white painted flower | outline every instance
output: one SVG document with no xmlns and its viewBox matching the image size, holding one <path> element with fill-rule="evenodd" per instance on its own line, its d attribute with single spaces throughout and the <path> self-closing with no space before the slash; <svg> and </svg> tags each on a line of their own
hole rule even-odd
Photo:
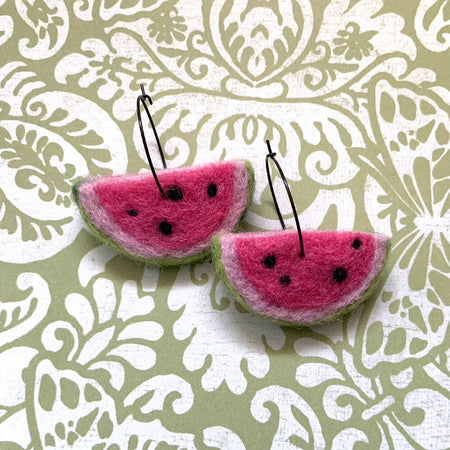
<svg viewBox="0 0 450 450">
<path fill-rule="evenodd" d="M 67 359 L 83 366 L 90 371 L 105 371 L 109 374 L 111 386 L 118 391 L 124 386 L 126 367 L 123 363 L 128 364 L 136 370 L 145 371 L 153 367 L 156 361 L 156 353 L 151 347 L 151 342 L 159 340 L 164 334 L 163 327 L 158 323 L 147 319 L 147 315 L 154 309 L 154 300 L 150 295 L 140 296 L 135 281 L 127 281 L 122 285 L 120 298 L 117 298 L 114 283 L 106 278 L 97 278 L 92 285 L 92 296 L 94 301 L 90 301 L 84 296 L 78 293 L 69 294 L 65 300 L 65 308 L 73 320 L 52 322 L 44 330 L 42 334 L 42 343 L 47 350 L 55 353 L 62 352 L 67 354 Z M 73 344 L 67 344 L 58 340 L 58 336 L 63 331 L 72 335 Z"/>
<path fill-rule="evenodd" d="M 234 301 L 230 301 L 230 296 L 218 280 L 210 263 L 203 263 L 191 269 L 188 265 L 181 267 L 178 277 L 168 296 L 169 308 L 174 311 L 183 310 L 181 317 L 174 324 L 174 335 L 179 340 L 188 340 L 182 361 L 189 371 L 206 370 L 202 377 L 202 386 L 207 391 L 214 391 L 225 382 L 232 393 L 239 394 L 245 392 L 249 381 L 242 369 L 242 360 L 246 361 L 249 375 L 256 378 L 263 378 L 270 370 L 270 360 L 265 346 L 278 350 L 285 344 L 285 336 L 279 326 L 266 321 L 250 313 L 238 311 Z M 205 368 L 206 358 L 211 356 L 211 364 Z"/>
<path fill-rule="evenodd" d="M 79 87 L 83 89 L 95 85 L 99 99 L 105 104 L 112 103 L 112 115 L 119 120 L 127 120 L 135 115 L 136 98 L 141 93 L 139 84 L 144 83 L 148 94 L 155 89 L 155 85 L 164 75 L 163 71 L 149 61 L 148 54 L 140 44 L 128 34 L 120 32 L 112 35 L 109 42 L 94 38 L 85 39 L 81 42 L 80 51 L 66 55 L 56 64 L 54 73 L 57 81 L 63 84 L 70 84 L 75 76 Z M 178 84 L 168 82 L 167 88 L 174 87 Z M 122 150 L 125 152 L 125 145 Z"/>
<path fill-rule="evenodd" d="M 425 448 L 448 448 L 448 436 L 428 435 L 427 431 L 432 421 L 437 420 L 440 430 L 446 420 L 444 411 L 449 408 L 450 402 L 443 393 L 427 388 L 414 389 L 413 378 L 422 376 L 424 386 L 431 386 L 431 380 L 448 387 L 449 377 L 435 364 L 430 363 L 423 373 L 421 366 L 407 366 L 393 373 L 384 369 L 367 372 L 355 356 L 361 347 L 357 341 L 354 348 L 349 346 L 356 332 L 356 323 L 348 322 L 346 328 L 346 333 L 338 347 L 331 345 L 325 335 L 312 335 L 317 339 L 301 338 L 294 343 L 295 350 L 302 358 L 296 372 L 296 379 L 300 387 L 298 394 L 306 393 L 320 399 L 321 407 L 328 418 L 332 420 L 339 432 L 334 435 L 332 449 L 344 450 L 359 442 L 366 442 L 373 448 L 390 448 L 388 444 L 393 442 L 394 448 L 402 448 L 413 439 L 415 443 Z M 424 420 L 410 422 L 410 417 L 419 411 Z M 316 411 L 319 405 L 310 403 Z"/>
<path fill-rule="evenodd" d="M 114 97 L 126 95 L 130 100 L 129 95 L 135 100 L 138 86 L 135 84 L 135 92 L 130 92 L 130 87 L 133 77 L 127 74 L 126 64 L 130 64 L 131 58 L 120 54 L 114 49 L 110 47 L 104 42 L 98 39 L 87 39 L 81 42 L 81 53 L 72 53 L 62 58 L 56 66 L 55 71 L 55 78 L 62 83 L 66 83 L 69 76 L 79 74 L 79 78 L 78 83 L 81 88 L 86 88 L 97 82 L 97 92 L 100 99 L 104 101 L 110 100 Z M 134 101 L 128 101 L 128 106 L 133 105 Z"/>
</svg>

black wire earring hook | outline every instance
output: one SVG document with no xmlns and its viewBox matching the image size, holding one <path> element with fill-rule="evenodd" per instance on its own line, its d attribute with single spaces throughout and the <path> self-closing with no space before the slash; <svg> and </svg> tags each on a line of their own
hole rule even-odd
<svg viewBox="0 0 450 450">
<path fill-rule="evenodd" d="M 275 159 L 276 153 L 273 153 L 269 140 L 266 140 L 267 147 L 269 152 L 266 156 L 266 171 L 268 179 L 271 192 L 277 213 L 278 216 L 283 229 L 284 231 L 286 228 L 284 221 L 281 214 L 274 190 L 270 175 L 269 162 L 269 157 L 274 162 L 276 166 L 284 184 L 286 191 L 288 195 L 294 216 L 295 221 L 298 232 L 300 245 L 300 252 L 299 256 L 304 257 L 305 255 L 301 229 L 296 209 L 292 195 L 288 184 L 284 174 L 277 160 Z"/>
<path fill-rule="evenodd" d="M 146 112 L 152 128 L 157 144 L 163 165 L 164 169 L 167 168 L 165 158 L 158 135 L 151 115 L 146 103 L 147 99 L 151 106 L 153 103 L 151 97 L 145 93 L 143 84 L 140 84 L 142 94 L 138 96 L 136 109 L 139 127 L 141 136 L 146 154 L 152 173 L 158 188 L 163 196 L 165 196 L 164 190 L 163 190 L 156 174 L 156 171 L 152 162 L 146 139 L 145 134 L 144 128 L 142 124 L 140 102 L 143 105 Z"/>
</svg>

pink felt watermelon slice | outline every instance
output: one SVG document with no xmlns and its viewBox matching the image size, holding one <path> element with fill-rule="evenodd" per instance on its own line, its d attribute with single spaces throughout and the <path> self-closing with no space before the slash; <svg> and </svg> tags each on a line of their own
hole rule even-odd
<svg viewBox="0 0 450 450">
<path fill-rule="evenodd" d="M 98 237 L 118 250 L 142 262 L 164 265 L 171 265 L 200 260 L 209 253 L 212 237 L 215 233 L 232 232 L 242 217 L 251 199 L 254 185 L 253 174 L 250 164 L 244 161 L 230 161 L 190 167 L 164 170 L 158 171 L 158 178 L 166 195 L 162 196 L 151 173 L 113 176 L 107 176 L 79 181 L 73 188 L 73 195 L 83 217 Z"/>
<path fill-rule="evenodd" d="M 383 235 L 355 232 L 319 231 L 303 231 L 305 257 L 299 257 L 300 249 L 297 230 L 287 231 L 228 234 L 214 236 L 212 253 L 217 272 L 235 297 L 249 309 L 261 315 L 284 324 L 297 325 L 311 324 L 325 319 L 329 319 L 340 313 L 348 310 L 370 295 L 375 286 L 385 262 L 389 246 L 389 240 Z"/>
</svg>

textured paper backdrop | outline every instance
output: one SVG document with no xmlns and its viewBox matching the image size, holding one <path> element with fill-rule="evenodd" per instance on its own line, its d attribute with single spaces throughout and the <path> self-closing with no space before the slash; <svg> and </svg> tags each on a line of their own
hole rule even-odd
<svg viewBox="0 0 450 450">
<path fill-rule="evenodd" d="M 210 1 L 94 0 L 0 0 L 0 448 L 159 449 L 168 448 L 273 449 L 450 448 L 449 417 L 450 199 L 449 92 L 450 64 L 450 0 L 282 0 L 216 0 Z M 155 101 L 152 109 L 170 168 L 233 158 L 250 159 L 256 170 L 256 193 L 243 229 L 280 229 L 264 173 L 265 139 L 270 139 L 289 180 L 304 228 L 376 231 L 392 236 L 393 248 L 389 274 L 376 297 L 344 319 L 310 329 L 293 330 L 275 325 L 240 310 L 218 280 L 210 262 L 170 269 L 140 266 L 99 244 L 87 230 L 71 200 L 69 187 L 78 176 L 144 171 L 148 169 L 135 120 L 135 102 L 142 82 Z M 291 227 L 294 222 L 279 179 L 274 177 L 284 216 Z M 151 145 L 158 166 L 156 146 Z"/>
</svg>

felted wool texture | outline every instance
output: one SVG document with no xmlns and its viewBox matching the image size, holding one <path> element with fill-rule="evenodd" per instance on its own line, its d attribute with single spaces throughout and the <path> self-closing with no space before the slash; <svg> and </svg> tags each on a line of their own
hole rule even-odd
<svg viewBox="0 0 450 450">
<path fill-rule="evenodd" d="M 80 182 L 73 187 L 73 195 L 80 208 L 80 212 L 98 237 L 113 247 L 142 262 L 168 265 L 190 262 L 203 258 L 209 253 L 212 236 L 216 233 L 233 231 L 244 214 L 251 200 L 254 184 L 253 172 L 249 163 L 244 161 L 229 161 L 176 169 L 165 169 L 158 172 L 158 178 L 165 192 L 176 187 L 181 193 L 173 198 L 161 196 L 151 173 L 100 177 Z M 168 235 L 161 232 L 161 225 L 164 221 L 172 227 Z"/>
<path fill-rule="evenodd" d="M 303 231 L 305 257 L 299 258 L 300 248 L 296 230 L 216 236 L 213 243 L 213 259 L 218 272 L 238 300 L 245 302 L 250 309 L 259 314 L 283 323 L 298 325 L 316 323 L 346 310 L 368 294 L 386 259 L 388 240 L 385 236 L 365 233 L 326 231 Z M 333 272 L 340 267 L 346 271 L 346 278 L 340 282 L 333 279 Z M 271 262 L 275 261 L 274 267 L 268 267 L 264 262 L 268 256 L 272 257 Z M 287 276 L 291 279 L 289 284 L 280 284 L 280 279 Z M 360 247 L 354 249 L 355 238 L 359 240 Z"/>
</svg>

